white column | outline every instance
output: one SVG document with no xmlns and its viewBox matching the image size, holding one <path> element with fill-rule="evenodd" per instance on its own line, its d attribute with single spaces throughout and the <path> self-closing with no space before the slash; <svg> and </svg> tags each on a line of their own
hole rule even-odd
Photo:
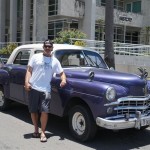
<svg viewBox="0 0 150 150">
<path fill-rule="evenodd" d="M 84 17 L 82 22 L 79 22 L 79 27 L 82 27 L 83 32 L 84 32 L 86 33 L 88 37 L 86 38 L 93 40 L 95 39 L 95 28 L 96 12 L 96 0 L 85 0 L 85 10 Z"/>
<path fill-rule="evenodd" d="M 6 4 L 5 0 L 0 0 L 0 42 L 5 42 L 5 24 L 6 12 L 5 7 L 6 9 Z"/>
<path fill-rule="evenodd" d="M 17 36 L 17 0 L 10 0 L 10 42 L 16 42 Z"/>
<path fill-rule="evenodd" d="M 42 41 L 48 38 L 48 9 L 49 1 L 47 0 L 34 0 L 34 4 L 33 17 L 33 41 Z"/>
<path fill-rule="evenodd" d="M 22 42 L 25 43 L 29 41 L 30 41 L 30 17 L 31 11 L 30 10 L 31 6 L 30 8 L 31 4 L 31 1 L 30 3 L 31 0 L 23 0 L 23 25 L 22 38 Z"/>
</svg>

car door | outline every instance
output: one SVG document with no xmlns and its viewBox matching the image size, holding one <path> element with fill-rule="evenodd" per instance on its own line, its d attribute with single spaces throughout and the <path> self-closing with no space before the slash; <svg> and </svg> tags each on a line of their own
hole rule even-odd
<svg viewBox="0 0 150 150">
<path fill-rule="evenodd" d="M 24 88 L 25 77 L 26 71 L 27 66 L 31 51 L 31 49 L 20 49 L 18 52 L 18 53 L 15 58 L 13 64 L 9 69 L 10 79 L 10 98 L 21 103 L 22 103 L 26 104 L 27 102 L 27 93 Z"/>
</svg>

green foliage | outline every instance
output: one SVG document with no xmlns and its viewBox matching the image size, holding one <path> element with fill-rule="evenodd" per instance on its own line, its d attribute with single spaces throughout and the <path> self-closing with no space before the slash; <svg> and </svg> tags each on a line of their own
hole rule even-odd
<svg viewBox="0 0 150 150">
<path fill-rule="evenodd" d="M 83 41 L 82 41 L 76 40 L 78 41 L 75 41 L 74 45 L 78 46 L 82 46 L 85 47 L 86 45 L 87 44 Z"/>
<path fill-rule="evenodd" d="M 74 42 L 72 43 L 71 42 L 70 38 L 85 39 L 87 36 L 87 35 L 79 30 L 75 29 L 72 29 L 68 30 L 64 30 L 60 31 L 57 35 L 58 37 L 53 40 L 54 43 L 64 44 L 65 43 L 69 44 L 75 44 L 76 41 L 72 41 Z"/>
<path fill-rule="evenodd" d="M 11 54 L 13 50 L 17 47 L 17 44 L 13 43 L 10 43 L 12 44 L 8 44 L 5 48 L 4 46 L 0 51 L 0 54 Z"/>
</svg>

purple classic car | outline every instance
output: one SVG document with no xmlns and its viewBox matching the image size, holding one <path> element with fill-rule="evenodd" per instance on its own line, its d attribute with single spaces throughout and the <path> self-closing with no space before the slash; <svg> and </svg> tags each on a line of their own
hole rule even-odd
<svg viewBox="0 0 150 150">
<path fill-rule="evenodd" d="M 141 75 L 130 74 L 116 71 L 109 69 L 107 65 L 99 54 L 98 52 L 84 47 L 80 47 L 66 44 L 54 44 L 54 48 L 53 55 L 58 58 L 67 76 L 67 84 L 64 88 L 60 88 L 60 75 L 54 74 L 51 84 L 52 86 L 52 101 L 50 106 L 51 110 L 50 113 L 61 117 L 68 116 L 69 120 L 69 125 L 71 133 L 74 137 L 80 141 L 86 141 L 94 137 L 98 127 L 115 130 L 125 129 L 129 128 L 144 129 L 150 125 L 150 97 L 149 92 L 150 83 L 146 79 L 147 74 L 145 70 L 140 69 Z M 5 65 L 4 63 L 0 69 L 0 110 L 3 111 L 9 108 L 12 101 L 14 101 L 28 105 L 27 94 L 24 89 L 24 83 L 27 64 L 32 55 L 36 53 L 42 52 L 42 44 L 30 44 L 20 46 L 15 49 Z"/>
</svg>

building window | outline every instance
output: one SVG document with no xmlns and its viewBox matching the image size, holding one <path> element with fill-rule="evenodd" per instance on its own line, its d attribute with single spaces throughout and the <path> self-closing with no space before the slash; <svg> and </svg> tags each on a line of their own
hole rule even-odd
<svg viewBox="0 0 150 150">
<path fill-rule="evenodd" d="M 33 0 L 31 0 L 30 7 L 30 40 L 31 42 L 33 40 L 32 36 L 33 38 Z"/>
<path fill-rule="evenodd" d="M 72 23 L 70 25 L 70 29 L 78 29 L 78 21 L 74 20 L 72 20 Z"/>
<path fill-rule="evenodd" d="M 132 10 L 131 11 L 132 6 L 131 8 L 131 3 L 126 5 L 126 10 L 127 12 L 131 12 Z"/>
<path fill-rule="evenodd" d="M 137 13 L 141 13 L 141 1 L 137 1 L 133 2 L 126 4 L 126 11 L 129 12 Z"/>
<path fill-rule="evenodd" d="M 105 6 L 106 4 L 106 0 L 96 0 L 96 6 L 100 6 L 98 7 L 102 6 Z"/>
<path fill-rule="evenodd" d="M 141 1 L 135 1 L 137 2 L 133 2 L 132 12 L 136 13 L 140 13 L 141 11 Z"/>
<path fill-rule="evenodd" d="M 122 1 L 114 0 L 114 8 L 119 10 L 123 10 L 124 2 Z M 102 6 L 106 6 L 106 0 L 96 0 L 96 6 L 100 6 L 98 7 Z"/>
<path fill-rule="evenodd" d="M 68 24 L 67 19 L 61 19 L 63 20 L 58 20 L 50 21 L 48 24 L 48 38 L 52 40 L 57 37 L 58 32 L 63 31 L 61 30 L 74 29 L 78 29 L 78 21 L 74 20 L 71 21 L 73 22 L 69 22 Z"/>
<path fill-rule="evenodd" d="M 132 32 L 132 43 L 137 44 L 139 43 L 139 39 L 140 33 L 138 32 Z"/>
<path fill-rule="evenodd" d="M 124 36 L 124 27 L 122 27 L 122 37 L 120 41 L 120 42 L 131 43 L 135 44 L 139 44 L 140 41 L 139 40 L 140 32 L 139 31 L 135 31 L 135 30 L 131 28 L 127 28 Z M 124 38 L 125 35 L 125 40 Z"/>
<path fill-rule="evenodd" d="M 123 11 L 124 9 L 124 2 L 122 1 L 114 0 L 114 7 L 115 9 Z"/>
<path fill-rule="evenodd" d="M 19 42 L 21 42 L 22 28 L 23 12 L 23 0 L 18 0 L 17 3 L 17 37 L 16 41 Z"/>
<path fill-rule="evenodd" d="M 22 19 L 23 13 L 23 0 L 18 0 L 17 3 L 17 17 L 18 19 Z"/>
<path fill-rule="evenodd" d="M 105 6 L 106 4 L 106 0 L 101 0 L 101 6 Z"/>
<path fill-rule="evenodd" d="M 104 41 L 105 36 L 105 32 L 104 21 L 102 20 L 98 20 L 95 25 L 95 40 L 100 40 Z"/>
<path fill-rule="evenodd" d="M 8 34 L 9 31 L 7 27 L 5 29 L 5 42 L 8 42 L 9 40 L 9 32 Z"/>
<path fill-rule="evenodd" d="M 33 0 L 31 0 L 30 7 L 30 17 L 32 20 L 33 16 Z"/>
<path fill-rule="evenodd" d="M 128 30 L 129 29 L 125 29 L 127 30 L 125 33 L 124 29 L 125 30 L 124 26 L 116 26 L 118 25 L 114 26 L 114 42 L 129 43 L 138 44 L 140 43 L 139 38 L 140 34 L 139 32 L 132 29 Z M 105 39 L 105 26 L 101 24 L 101 25 L 97 23 L 96 22 L 95 29 L 95 40 L 102 41 L 106 40 Z"/>
<path fill-rule="evenodd" d="M 114 42 L 123 42 L 123 39 L 122 41 L 123 38 L 122 39 L 123 36 L 122 27 L 120 26 L 115 26 L 114 29 Z"/>
<path fill-rule="evenodd" d="M 48 11 L 49 16 L 57 15 L 58 11 L 58 0 L 49 0 L 49 4 Z"/>
<path fill-rule="evenodd" d="M 59 21 L 55 20 L 57 21 L 50 21 L 48 24 L 48 38 L 52 40 L 56 37 L 58 32 L 60 32 L 63 28 L 64 24 L 64 20 L 57 20 Z"/>
</svg>

